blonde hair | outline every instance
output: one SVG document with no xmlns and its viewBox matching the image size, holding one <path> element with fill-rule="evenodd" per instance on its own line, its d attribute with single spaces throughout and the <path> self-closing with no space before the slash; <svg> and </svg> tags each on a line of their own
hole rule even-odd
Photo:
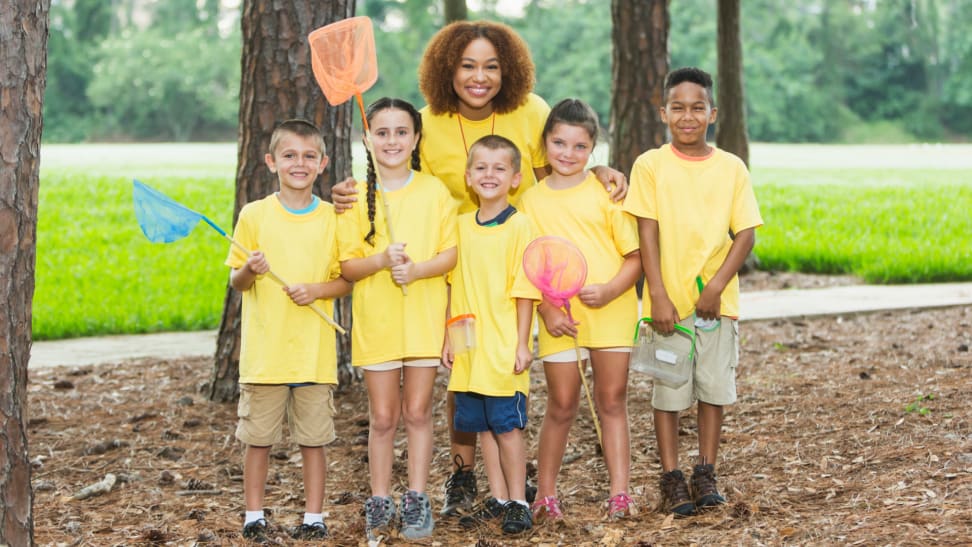
<svg viewBox="0 0 972 547">
<path fill-rule="evenodd" d="M 284 133 L 288 133 L 307 138 L 312 138 L 317 146 L 322 156 L 326 156 L 326 149 L 322 134 L 316 126 L 307 120 L 299 119 L 290 119 L 279 124 L 274 130 L 271 136 L 268 152 L 272 157 Z"/>
<path fill-rule="evenodd" d="M 497 135 L 486 135 L 473 143 L 469 150 L 469 154 L 467 160 L 467 169 L 471 168 L 474 155 L 481 148 L 489 150 L 505 150 L 509 151 L 514 175 L 520 172 L 521 158 L 521 153 L 515 144 L 507 138 Z"/>
</svg>

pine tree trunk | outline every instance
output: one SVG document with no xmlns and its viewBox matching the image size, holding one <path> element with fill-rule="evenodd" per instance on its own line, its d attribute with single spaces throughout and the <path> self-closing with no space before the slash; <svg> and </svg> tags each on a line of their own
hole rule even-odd
<svg viewBox="0 0 972 547">
<path fill-rule="evenodd" d="M 718 7 L 718 117 L 716 127 L 716 138 L 717 146 L 738 156 L 748 165 L 749 147 L 746 124 L 742 59 L 742 47 L 740 35 L 740 0 L 718 0 Z"/>
<path fill-rule="evenodd" d="M 468 19 L 468 12 L 466 0 L 443 0 L 444 14 L 444 19 L 446 24 L 456 21 Z"/>
<path fill-rule="evenodd" d="M 306 118 L 322 129 L 330 161 L 327 171 L 315 184 L 315 192 L 325 199 L 330 199 L 330 186 L 351 174 L 350 131 L 352 120 L 351 102 L 334 108 L 327 104 L 313 77 L 307 36 L 313 29 L 354 15 L 355 0 L 334 0 L 327 2 L 306 2 L 298 0 L 245 0 L 242 9 L 242 37 L 243 43 L 234 224 L 243 205 L 277 191 L 277 181 L 265 167 L 264 158 L 272 131 L 278 123 L 291 118 Z M 241 306 L 241 295 L 228 286 L 208 395 L 211 400 L 226 402 L 238 397 Z M 338 337 L 339 365 L 348 366 L 350 353 L 347 340 Z M 350 316 L 350 305 L 335 308 Z M 336 313 L 335 319 L 347 326 L 348 321 Z"/>
<path fill-rule="evenodd" d="M 0 4 L 0 47 L 4 60 L 0 65 L 0 159 L 0 302 L 4 303 L 0 318 L 0 456 L 0 545 L 33 546 L 33 527 L 31 477 L 25 423 L 27 371 L 32 339 L 32 303 L 35 280 L 37 210 L 39 182 L 39 150 L 42 128 L 42 108 L 46 79 L 49 0 L 14 0 Z"/>
<path fill-rule="evenodd" d="M 612 63 L 612 97 L 610 127 L 611 144 L 610 165 L 628 175 L 635 159 L 646 150 L 660 146 L 665 142 L 666 130 L 658 112 L 665 77 L 669 69 L 668 47 L 669 21 L 667 0 L 648 0 L 640 1 L 612 0 L 611 6 L 613 26 L 612 35 L 613 46 Z"/>
</svg>

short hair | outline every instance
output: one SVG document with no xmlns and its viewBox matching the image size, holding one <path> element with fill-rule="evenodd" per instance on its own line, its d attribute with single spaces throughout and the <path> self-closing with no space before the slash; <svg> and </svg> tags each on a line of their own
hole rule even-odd
<svg viewBox="0 0 972 547">
<path fill-rule="evenodd" d="M 704 88 L 709 102 L 710 106 L 715 106 L 715 99 L 713 91 L 713 81 L 711 75 L 707 72 L 701 69 L 694 67 L 684 67 L 671 71 L 665 78 L 663 89 L 663 103 L 667 104 L 670 90 L 681 83 L 688 82 L 694 83 Z"/>
<path fill-rule="evenodd" d="M 279 124 L 274 130 L 271 136 L 268 153 L 273 156 L 281 138 L 286 133 L 294 134 L 303 137 L 309 137 L 314 139 L 322 156 L 326 156 L 326 149 L 322 134 L 318 128 L 312 123 L 303 119 L 289 119 Z"/>
<path fill-rule="evenodd" d="M 418 70 L 420 90 L 434 115 L 459 112 L 459 98 L 453 86 L 455 74 L 460 65 L 463 53 L 468 45 L 477 38 L 484 38 L 492 44 L 497 52 L 501 73 L 502 85 L 498 93 L 492 100 L 493 111 L 500 114 L 508 113 L 525 103 L 528 95 L 534 89 L 535 69 L 527 43 L 510 27 L 501 23 L 485 21 L 456 21 L 438 31 L 430 40 L 423 55 Z"/>
<path fill-rule="evenodd" d="M 581 127 L 586 130 L 595 144 L 599 134 L 599 126 L 597 114 L 589 104 L 579 99 L 568 98 L 559 102 L 551 109 L 542 132 L 543 142 L 556 125 L 561 123 Z"/>
<path fill-rule="evenodd" d="M 471 168 L 474 155 L 481 147 L 488 150 L 509 150 L 513 173 L 520 173 L 521 154 L 516 145 L 510 140 L 504 137 L 497 135 L 486 135 L 473 143 L 469 150 L 466 168 Z"/>
</svg>

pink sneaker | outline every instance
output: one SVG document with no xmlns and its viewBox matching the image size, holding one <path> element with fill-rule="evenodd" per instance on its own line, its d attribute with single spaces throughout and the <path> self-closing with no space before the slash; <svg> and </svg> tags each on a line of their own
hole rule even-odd
<svg viewBox="0 0 972 547">
<path fill-rule="evenodd" d="M 564 517 L 559 500 L 553 496 L 547 496 L 534 502 L 531 508 L 535 522 L 542 517 L 551 520 L 559 520 Z"/>
<path fill-rule="evenodd" d="M 614 519 L 618 519 L 637 514 L 637 510 L 633 500 L 627 493 L 621 492 L 611 497 L 608 501 L 608 518 Z"/>
</svg>

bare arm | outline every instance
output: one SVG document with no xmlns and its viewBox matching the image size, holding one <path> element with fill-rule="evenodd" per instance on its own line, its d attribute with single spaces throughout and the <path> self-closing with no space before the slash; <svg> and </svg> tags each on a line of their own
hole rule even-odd
<svg viewBox="0 0 972 547">
<path fill-rule="evenodd" d="M 254 250 L 248 258 L 246 263 L 240 268 L 233 268 L 230 275 L 230 285 L 236 290 L 242 292 L 250 289 L 258 276 L 266 274 L 270 271 L 270 267 L 262 252 Z"/>
<path fill-rule="evenodd" d="M 598 308 L 605 306 L 629 289 L 636 283 L 642 270 L 642 264 L 639 251 L 634 251 L 624 256 L 624 260 L 617 273 L 611 280 L 603 284 L 593 284 L 583 287 L 578 294 L 580 301 L 589 307 Z"/>
<path fill-rule="evenodd" d="M 404 285 L 416 280 L 434 277 L 442 275 L 450 271 L 455 267 L 457 260 L 457 247 L 452 247 L 434 255 L 434 256 L 428 260 L 421 262 L 412 262 L 410 258 L 406 257 L 405 261 L 392 267 L 392 276 L 394 281 L 400 285 Z"/>
<path fill-rule="evenodd" d="M 353 205 L 357 200 L 356 196 L 357 192 L 353 178 L 349 177 L 344 180 L 334 185 L 331 190 L 331 198 L 336 213 L 340 214 L 348 210 L 352 209 Z"/>
<path fill-rule="evenodd" d="M 648 288 L 652 314 L 653 326 L 660 333 L 669 334 L 674 331 L 674 325 L 678 318 L 677 310 L 671 301 L 663 282 L 661 272 L 658 224 L 657 220 L 638 217 L 637 219 L 640 239 L 640 253 Z"/>
<path fill-rule="evenodd" d="M 454 355 L 448 335 L 447 330 L 444 337 L 442 350 L 441 361 L 444 367 L 451 370 L 454 362 Z M 445 318 L 446 324 L 450 318 L 451 320 L 451 285 L 447 284 L 447 301 Z"/>
<path fill-rule="evenodd" d="M 607 166 L 594 166 L 591 170 L 609 193 L 612 201 L 618 202 L 624 199 L 628 191 L 628 182 L 626 176 L 621 172 Z"/>
<path fill-rule="evenodd" d="M 350 293 L 352 286 L 350 282 L 342 277 L 338 277 L 337 279 L 325 282 L 295 284 L 281 288 L 291 299 L 295 304 L 304 306 L 312 303 L 319 299 L 327 299 L 340 297 Z"/>
<path fill-rule="evenodd" d="M 721 295 L 725 287 L 742 266 L 755 245 L 755 228 L 748 228 L 737 233 L 725 260 L 716 273 L 706 284 L 696 305 L 696 316 L 705 319 L 718 319 L 721 314 Z"/>
<path fill-rule="evenodd" d="M 529 299 L 517 298 L 516 301 L 517 321 L 518 341 L 515 362 L 514 373 L 519 374 L 528 371 L 533 359 L 533 354 L 529 347 L 529 343 L 532 338 L 532 317 L 534 301 Z"/>
</svg>

